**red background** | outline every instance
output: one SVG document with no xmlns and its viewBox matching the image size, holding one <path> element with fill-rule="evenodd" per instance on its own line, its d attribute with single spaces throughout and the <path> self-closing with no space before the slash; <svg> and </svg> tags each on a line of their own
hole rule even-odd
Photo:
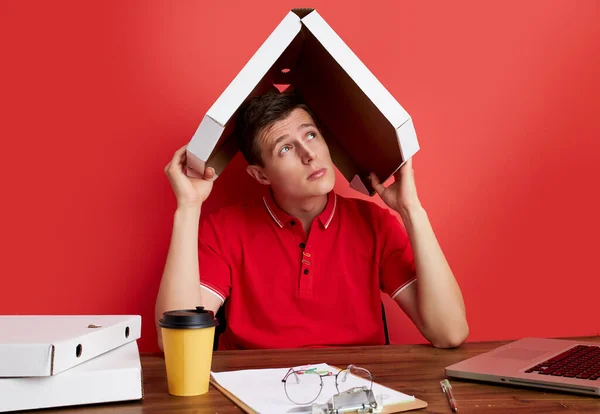
<svg viewBox="0 0 600 414">
<path fill-rule="evenodd" d="M 414 118 L 422 149 L 414 159 L 418 189 L 441 244 L 463 290 L 471 329 L 470 341 L 538 336 L 596 335 L 600 332 L 597 309 L 600 274 L 598 262 L 600 150 L 600 45 L 598 4 L 595 0 L 559 1 L 380 2 L 312 1 L 319 12 Z M 1 314 L 106 314 L 133 313 L 143 315 L 142 350 L 156 350 L 152 310 L 170 238 L 175 201 L 163 171 L 173 152 L 189 141 L 205 112 L 283 17 L 297 2 L 281 1 L 237 2 L 152 2 L 4 1 L 0 4 L 1 187 L 2 279 L 0 306 Z M 205 212 L 250 197 L 256 190 L 238 157 L 218 180 Z M 419 342 L 424 340 L 391 301 L 387 302 L 393 342 Z M 355 196 L 341 177 L 336 188 L 341 194 Z"/>
</svg>

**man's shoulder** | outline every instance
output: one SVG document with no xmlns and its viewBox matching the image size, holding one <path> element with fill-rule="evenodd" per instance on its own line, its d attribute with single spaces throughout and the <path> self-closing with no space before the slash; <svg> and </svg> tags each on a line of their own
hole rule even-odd
<svg viewBox="0 0 600 414">
<path fill-rule="evenodd" d="M 207 214 L 205 218 L 210 220 L 218 224 L 239 224 L 248 222 L 252 218 L 254 218 L 264 210 L 264 204 L 262 196 L 249 200 L 234 204 L 221 207 L 218 209 Z"/>
<path fill-rule="evenodd" d="M 337 198 L 340 205 L 340 209 L 343 211 L 345 210 L 355 212 L 366 218 L 367 217 L 380 217 L 389 214 L 389 210 L 380 206 L 375 202 L 370 200 L 366 200 L 358 198 L 348 197 L 342 196 L 338 194 Z"/>
</svg>

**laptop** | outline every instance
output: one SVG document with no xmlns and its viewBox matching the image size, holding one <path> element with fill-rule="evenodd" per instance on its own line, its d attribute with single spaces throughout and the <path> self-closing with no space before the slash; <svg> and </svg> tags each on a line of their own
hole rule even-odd
<svg viewBox="0 0 600 414">
<path fill-rule="evenodd" d="M 456 378 L 547 389 L 551 390 L 576 393 L 594 396 L 600 396 L 600 343 L 556 339 L 538 338 L 523 338 L 490 351 L 449 366 L 445 368 L 447 376 Z"/>
</svg>

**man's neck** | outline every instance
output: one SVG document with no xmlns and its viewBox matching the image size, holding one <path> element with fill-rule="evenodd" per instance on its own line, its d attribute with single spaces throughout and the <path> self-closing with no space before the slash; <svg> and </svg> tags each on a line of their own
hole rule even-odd
<svg viewBox="0 0 600 414">
<path fill-rule="evenodd" d="M 301 221 L 306 234 L 308 235 L 312 221 L 323 212 L 327 204 L 328 196 L 324 195 L 315 197 L 303 198 L 299 198 L 281 197 L 273 193 L 273 197 L 275 201 L 281 209 L 291 216 L 297 218 Z"/>
</svg>

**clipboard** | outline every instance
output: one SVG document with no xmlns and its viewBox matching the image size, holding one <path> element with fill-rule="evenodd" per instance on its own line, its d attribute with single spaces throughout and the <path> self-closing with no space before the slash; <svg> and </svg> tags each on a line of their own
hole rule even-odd
<svg viewBox="0 0 600 414">
<path fill-rule="evenodd" d="M 383 407 L 383 410 L 379 413 L 386 414 L 390 414 L 421 409 L 426 407 L 429 405 L 425 401 L 415 398 L 414 401 L 396 404 Z M 223 387 L 211 376 L 210 380 L 210 384 L 222 393 L 226 397 L 247 414 L 260 414 L 247 405 L 232 393 Z"/>
</svg>

